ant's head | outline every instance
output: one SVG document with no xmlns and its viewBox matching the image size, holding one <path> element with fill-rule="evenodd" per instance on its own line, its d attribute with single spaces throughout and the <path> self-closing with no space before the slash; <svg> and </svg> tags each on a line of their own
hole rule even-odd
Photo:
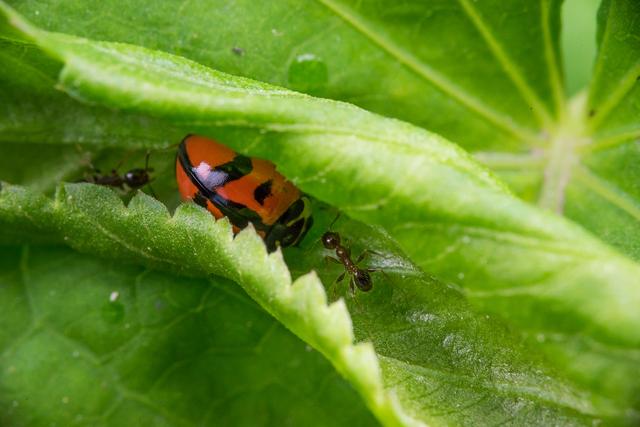
<svg viewBox="0 0 640 427">
<path fill-rule="evenodd" d="M 340 237 L 338 233 L 329 231 L 324 233 L 321 239 L 324 247 L 327 249 L 336 249 L 340 244 Z"/>
<path fill-rule="evenodd" d="M 359 289 L 365 292 L 372 289 L 372 282 L 370 274 L 368 271 L 359 269 L 354 272 L 353 278 L 355 283 Z"/>
<path fill-rule="evenodd" d="M 144 169 L 138 168 L 132 169 L 124 174 L 124 179 L 127 185 L 132 189 L 137 189 L 142 187 L 149 183 L 151 179 L 149 172 L 153 172 L 153 168 L 149 168 L 149 162 L 150 152 L 148 151 L 145 157 L 145 165 Z"/>
<path fill-rule="evenodd" d="M 124 179 L 126 183 L 130 188 L 135 189 L 140 188 L 146 185 L 150 181 L 150 177 L 149 172 L 153 170 L 146 168 L 144 169 L 137 168 L 130 170 L 124 174 Z"/>
</svg>

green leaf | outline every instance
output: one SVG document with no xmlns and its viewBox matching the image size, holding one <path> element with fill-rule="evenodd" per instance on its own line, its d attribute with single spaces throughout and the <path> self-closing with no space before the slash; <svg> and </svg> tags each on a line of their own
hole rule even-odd
<svg viewBox="0 0 640 427">
<path fill-rule="evenodd" d="M 13 1 L 17 9 L 46 29 L 102 40 L 125 42 L 177 54 L 213 68 L 329 98 L 345 100 L 386 115 L 402 118 L 444 135 L 469 147 L 489 148 L 509 147 L 519 149 L 520 140 L 539 141 L 538 128 L 541 123 L 548 122 L 559 113 L 563 96 L 558 61 L 559 0 L 494 2 L 435 0 L 425 2 L 361 2 L 353 0 L 305 2 L 286 0 L 276 2 L 234 1 L 190 1 L 177 8 L 173 5 L 158 6 L 156 2 L 111 0 L 89 8 L 80 3 L 60 1 Z M 474 73 L 469 73 L 469 64 L 473 64 Z"/>
<path fill-rule="evenodd" d="M 575 95 L 588 85 L 596 53 L 596 16 L 601 0 L 565 0 L 562 9 L 562 48 L 563 64 L 565 68 L 566 86 L 569 95 Z"/>
<path fill-rule="evenodd" d="M 575 167 L 573 173 L 574 179 L 567 189 L 574 201 L 568 204 L 568 214 L 622 249 L 636 260 L 640 260 L 640 146 L 638 139 L 640 135 L 640 28 L 640 5 L 634 0 L 607 0 L 602 3 L 599 22 L 599 49 L 585 114 L 589 116 L 586 126 L 590 141 L 582 148 L 580 165 Z"/>
<path fill-rule="evenodd" d="M 323 288 L 314 273 L 301 277 L 292 286 L 290 275 L 279 251 L 268 256 L 261 238 L 251 229 L 247 229 L 233 239 L 230 224 L 226 221 L 213 222 L 209 213 L 193 205 L 182 205 L 172 219 L 163 205 L 147 196 L 134 198 L 130 204 L 130 210 L 125 209 L 121 201 L 111 190 L 87 184 L 65 186 L 57 194 L 55 203 L 37 194 L 30 194 L 11 186 L 3 187 L 1 209 L 5 226 L 25 228 L 19 223 L 47 232 L 57 232 L 60 239 L 76 249 L 123 261 L 135 260 L 149 266 L 169 268 L 183 274 L 201 276 L 216 274 L 233 280 L 243 285 L 249 295 L 296 334 L 323 353 L 362 395 L 373 413 L 388 425 L 397 424 L 404 416 L 399 408 L 383 390 L 377 360 L 370 344 L 354 345 L 350 319 L 343 301 L 327 306 Z"/>
<path fill-rule="evenodd" d="M 623 258 L 572 224 L 536 209 L 512 197 L 497 180 L 471 160 L 464 152 L 434 135 L 404 123 L 379 117 L 346 104 L 322 100 L 210 70 L 181 58 L 126 45 L 95 42 L 39 31 L 13 16 L 13 22 L 37 40 L 45 49 L 65 62 L 59 85 L 74 97 L 124 110 L 155 114 L 181 127 L 207 133 L 242 151 L 275 161 L 286 175 L 314 196 L 340 207 L 352 217 L 383 225 L 419 265 L 450 279 L 464 274 L 464 281 L 482 300 L 516 296 L 532 308 L 522 325 L 536 322 L 537 326 L 566 333 L 575 331 L 575 326 L 558 324 L 557 316 L 547 316 L 546 306 L 553 301 L 556 313 L 567 313 L 570 319 L 583 318 L 595 338 L 625 345 L 640 345 L 640 313 L 632 307 L 640 300 L 640 291 L 636 285 L 640 267 Z M 457 246 L 447 262 L 436 262 L 452 243 Z M 343 184 L 340 192 L 325 184 L 326 180 Z M 602 272 L 602 263 L 610 264 L 610 271 Z M 430 239 L 415 238 L 429 232 Z M 547 289 L 541 293 L 528 291 L 538 289 Z"/>
<path fill-rule="evenodd" d="M 637 39 L 637 21 L 640 16 L 640 5 L 631 0 L 605 0 L 601 6 L 598 37 L 599 49 L 593 81 L 590 87 L 589 100 L 590 116 L 589 125 L 597 138 L 622 139 L 640 136 L 640 123 L 638 119 L 639 108 L 637 102 L 640 92 L 637 82 L 640 75 L 640 44 Z"/>
<path fill-rule="evenodd" d="M 374 425 L 375 421 L 355 393 L 317 352 L 312 351 L 263 311 L 234 284 L 219 278 L 196 280 L 81 255 L 60 247 L 0 247 L 2 274 L 0 281 L 2 304 L 0 347 L 0 386 L 3 392 L 0 402 L 0 423 L 14 426 L 91 425 L 294 425 Z"/>
<path fill-rule="evenodd" d="M 421 2 L 358 2 L 354 0 L 326 0 L 310 3 L 291 0 L 258 4 L 249 0 L 228 2 L 190 1 L 178 9 L 180 19 L 174 20 L 175 10 L 144 1 L 109 0 L 92 9 L 76 2 L 52 1 L 15 2 L 17 8 L 45 28 L 103 40 L 123 41 L 179 54 L 220 70 L 354 103 L 368 109 L 419 124 L 465 147 L 502 177 L 518 195 L 545 208 L 568 216 L 636 259 L 640 259 L 636 167 L 637 145 L 593 156 L 592 148 L 627 137 L 627 142 L 636 133 L 626 128 L 602 134 L 590 124 L 580 98 L 573 112 L 564 94 L 559 48 L 561 0 L 514 0 L 509 2 L 457 0 L 433 0 Z M 571 94 L 578 89 L 573 76 L 591 67 L 585 43 L 591 44 L 592 33 L 575 24 L 594 8 L 594 0 L 573 0 L 565 6 L 566 49 L 573 49 L 565 53 Z M 617 43 L 631 47 L 619 54 L 633 62 L 637 7 L 633 0 L 606 1 L 623 12 L 612 17 L 622 32 Z M 621 80 L 596 71 L 597 86 L 612 86 Z M 618 59 L 618 52 L 607 56 L 615 74 L 629 71 Z M 615 93 L 623 93 L 633 82 L 629 79 Z M 127 11 L 114 17 L 112 10 Z M 301 80 L 310 87 L 296 85 Z"/>
<path fill-rule="evenodd" d="M 32 108 L 12 119 L 8 140 L 31 142 L 75 142 L 87 135 L 87 145 L 165 145 L 198 128 L 241 150 L 277 160 L 278 166 L 310 193 L 346 210 L 351 216 L 386 226 L 422 267 L 469 289 L 471 300 L 490 312 L 500 313 L 545 349 L 551 358 L 582 383 L 628 405 L 637 407 L 637 351 L 638 267 L 573 226 L 513 199 L 484 171 L 441 140 L 410 127 L 368 115 L 343 105 L 316 101 L 289 94 L 293 100 L 270 99 L 276 89 L 201 70 L 177 59 L 177 69 L 168 70 L 148 59 L 157 55 L 117 45 L 74 46 L 64 53 L 67 64 L 61 87 L 81 99 L 162 117 L 173 125 L 96 106 L 88 110 L 60 96 L 51 104 L 66 114 L 61 121 L 30 119 L 44 130 L 34 137 L 17 119 L 52 109 L 31 96 L 26 101 Z M 411 49 L 423 49 L 405 34 L 425 15 L 432 27 L 452 30 L 437 33 L 455 39 L 460 16 L 474 16 L 449 1 L 444 13 L 436 1 L 417 6 L 421 12 L 401 7 L 380 18 L 375 11 L 330 5 L 342 22 L 360 31 L 337 35 L 361 55 L 339 56 L 335 44 L 320 37 L 303 47 L 319 45 L 336 53 L 335 69 L 326 55 L 329 79 L 324 92 L 313 84 L 299 89 L 346 100 L 356 87 L 370 96 L 351 99 L 365 106 L 425 124 L 479 152 L 478 157 L 495 167 L 522 194 L 536 200 L 543 169 L 548 173 L 540 200 L 545 206 L 564 211 L 634 257 L 637 246 L 637 222 L 624 219 L 634 204 L 614 192 L 601 191 L 609 202 L 590 203 L 594 191 L 586 192 L 581 172 L 586 162 L 584 122 L 580 104 L 570 116 L 560 98 L 559 109 L 553 110 L 559 93 L 554 75 L 557 3 L 496 5 L 486 2 L 474 12 L 492 29 L 483 36 L 493 55 L 471 55 L 487 48 L 468 40 L 469 32 L 461 31 L 461 45 L 474 47 L 449 61 L 422 56 L 419 63 L 440 72 L 453 63 L 461 70 L 478 72 L 472 85 L 482 93 L 484 88 L 525 82 L 551 115 L 551 127 L 533 127 L 541 145 L 520 156 L 522 142 L 495 129 L 495 121 L 475 119 L 446 94 L 412 85 L 404 67 L 416 55 L 388 57 L 388 48 L 380 55 L 380 40 L 396 54 L 407 52 L 396 40 L 410 40 Z M 181 43 L 187 56 L 218 57 L 223 70 L 233 61 L 243 74 L 262 73 L 266 81 L 282 75 L 285 55 L 271 54 L 274 45 L 259 31 L 246 31 L 244 24 L 222 26 L 228 33 L 208 32 L 205 50 L 187 41 L 198 22 L 211 22 L 209 13 L 223 16 L 229 9 L 200 10 L 201 4 L 192 1 L 185 8 L 201 12 L 174 23 L 176 36 L 158 37 L 152 20 L 168 12 L 160 8 L 155 15 L 140 5 L 130 16 L 148 23 L 151 31 L 105 19 L 83 27 L 86 34 L 103 31 L 102 38 L 126 40 L 179 52 Z M 499 110 L 518 125 L 535 122 L 534 115 L 524 117 L 523 105 L 512 89 L 491 93 L 489 103 L 508 106 Z M 635 145 L 629 151 L 609 154 L 608 161 L 601 161 L 612 180 L 624 169 L 622 184 L 633 186 Z M 242 57 L 217 55 L 235 34 L 246 34 L 269 57 L 250 64 L 248 47 Z M 128 69 L 94 69 L 111 60 L 89 55 L 93 47 L 108 48 L 121 60 L 137 59 Z M 502 28 L 491 18 L 521 15 L 506 21 L 518 30 L 540 21 L 540 28 L 525 36 L 505 27 L 496 49 L 489 36 Z M 72 33 L 87 20 L 67 18 L 46 13 L 47 26 L 66 25 Z M 259 93 L 224 93 L 226 89 L 209 87 L 221 79 L 224 85 L 256 87 Z M 136 81 L 136 65 L 145 71 L 164 72 L 170 82 L 157 82 L 150 75 Z M 498 82 L 482 77 L 484 71 L 501 76 L 503 64 L 512 64 L 510 77 Z M 235 2 L 237 12 L 227 15 L 236 22 L 251 16 L 245 4 Z M 297 15 L 309 22 L 319 22 L 315 4 Z M 312 25 L 299 25 L 295 18 L 289 29 L 319 31 Z M 283 16 L 279 1 L 266 23 Z M 70 41 L 63 39 L 47 47 L 55 53 Z M 368 51 L 358 42 L 363 35 L 376 46 Z M 141 132 L 141 144 L 128 136 L 127 130 Z M 288 55 L 299 39 L 281 45 Z M 164 90 L 167 97 L 181 92 L 185 98 L 159 99 Z M 88 118 L 82 127 L 73 126 L 75 117 Z M 83 15 L 70 3 L 67 7 L 75 18 Z M 97 118 L 108 117 L 99 128 L 90 126 Z M 316 61 L 309 72 L 323 76 Z M 363 69 L 353 63 L 352 57 L 363 58 Z M 184 65 L 192 74 L 172 73 Z M 140 90 L 147 82 L 155 84 L 148 93 Z M 337 67 L 345 78 L 331 80 Z M 173 83 L 173 79 L 185 76 L 193 81 Z M 542 40 L 546 56 L 535 50 Z M 216 105 L 207 93 L 227 103 Z M 374 201 L 385 200 L 380 210 Z M 175 59 L 158 55 L 171 64 Z M 542 122 L 542 108 L 535 115 Z M 115 138 L 105 137 L 114 129 Z M 541 86 L 531 82 L 539 77 Z"/>
<path fill-rule="evenodd" d="M 249 295 L 297 335 L 323 353 L 360 393 L 374 413 L 385 424 L 415 424 L 412 418 L 436 425 L 477 423 L 492 424 L 509 421 L 526 424 L 538 424 L 550 421 L 566 424 L 590 423 L 600 417 L 619 416 L 608 402 L 581 392 L 557 375 L 497 323 L 473 312 L 459 292 L 427 277 L 389 246 L 392 242 L 384 235 L 351 221 L 344 225 L 354 237 L 368 235 L 371 246 L 386 248 L 384 280 L 376 278 L 376 292 L 349 300 L 357 341 L 370 340 L 376 348 L 377 356 L 369 343 L 352 344 L 351 320 L 342 299 L 326 307 L 324 290 L 314 273 L 301 276 L 292 283 L 279 251 L 268 256 L 258 235 L 249 227 L 232 240 L 231 227 L 226 220 L 214 222 L 209 213 L 194 205 L 182 205 L 172 218 L 160 203 L 142 193 L 134 198 L 126 209 L 111 190 L 87 184 L 67 184 L 59 190 L 54 201 L 7 184 L 0 194 L 0 217 L 3 227 L 18 227 L 19 221 L 26 221 L 45 231 L 57 231 L 63 241 L 82 252 L 89 252 L 124 262 L 136 262 L 193 276 L 219 275 L 238 282 Z M 303 272 L 321 259 L 320 252 L 305 257 L 301 248 L 292 257 Z"/>
</svg>

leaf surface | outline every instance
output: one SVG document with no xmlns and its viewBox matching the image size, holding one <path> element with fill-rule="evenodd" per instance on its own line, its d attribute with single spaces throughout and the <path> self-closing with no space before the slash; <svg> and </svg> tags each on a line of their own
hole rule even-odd
<svg viewBox="0 0 640 427">
<path fill-rule="evenodd" d="M 60 1 L 10 1 L 27 17 L 47 29 L 96 39 L 131 43 L 178 54 L 213 68 L 324 97 L 344 100 L 384 114 L 416 123 L 469 147 L 518 147 L 521 138 L 531 142 L 538 140 L 538 126 L 556 116 L 562 99 L 558 54 L 559 0 L 498 2 L 451 1 L 447 0 L 387 2 L 360 2 L 352 0 L 321 0 L 310 2 L 291 0 L 257 4 L 253 1 L 194 1 L 158 7 L 155 2 L 112 0 L 87 8 L 83 5 Z M 473 64 L 474 73 L 469 73 L 469 64 Z"/>
<path fill-rule="evenodd" d="M 315 196 L 342 208 L 354 218 L 384 225 L 423 268 L 467 288 L 471 300 L 488 311 L 500 314 L 550 351 L 552 358 L 560 361 L 577 348 L 597 357 L 598 363 L 560 363 L 596 390 L 602 389 L 632 406 L 638 385 L 626 379 L 636 371 L 637 331 L 638 267 L 572 225 L 542 213 L 512 198 L 495 179 L 461 153 L 436 137 L 405 125 L 373 116 L 345 105 L 308 99 L 275 88 L 214 73 L 183 61 L 159 54 L 155 63 L 151 58 L 155 53 L 115 45 L 77 43 L 61 38 L 47 47 L 59 55 L 65 44 L 72 46 L 64 52 L 67 67 L 60 83 L 67 92 L 85 101 L 135 112 L 127 114 L 95 105 L 90 112 L 67 99 L 70 121 L 78 114 L 91 120 L 110 115 L 101 128 L 89 125 L 75 128 L 63 123 L 46 124 L 55 131 L 41 133 L 50 142 L 74 142 L 85 133 L 96 136 L 87 140 L 86 146 L 110 144 L 128 147 L 137 144 L 163 146 L 196 128 L 234 145 L 237 149 L 275 160 L 284 172 Z M 546 198 L 550 205 L 565 200 L 562 183 L 565 176 L 564 159 L 573 158 L 574 129 L 556 139 L 555 178 Z M 505 165 L 542 171 L 548 158 L 540 159 L 535 149 L 530 156 L 504 157 L 481 154 L 481 160 L 506 160 Z M 615 363 L 621 374 L 597 384 L 605 362 Z M 124 136 L 105 137 L 121 117 L 127 120 L 121 128 Z M 34 138 L 19 132 L 25 129 L 19 124 L 9 138 L 34 142 Z M 139 76 L 142 70 L 166 77 L 162 83 Z M 633 228 L 621 229 L 612 221 L 604 238 Z M 102 67 L 114 57 L 125 62 L 125 67 Z M 127 137 L 126 128 L 138 129 L 140 139 Z M 339 194 L 329 188 L 326 182 L 342 183 Z M 440 132 L 452 136 L 446 128 L 431 123 Z M 300 89 L 329 96 L 343 97 L 304 88 Z M 163 118 L 164 122 L 149 118 L 148 114 Z M 472 132 L 470 137 L 481 137 L 483 132 Z M 570 173 L 570 185 L 578 175 Z M 578 109 L 577 128 L 582 126 Z M 394 104 L 383 98 L 388 109 Z M 381 207 L 370 200 L 383 200 Z M 516 101 L 508 109 L 518 110 Z M 109 61 L 99 56 L 111 54 Z M 484 141 L 501 141 L 492 137 Z"/>
<path fill-rule="evenodd" d="M 581 98 L 572 109 L 565 95 L 559 48 L 561 0 L 499 2 L 445 1 L 358 2 L 351 0 L 320 0 L 306 4 L 293 0 L 257 5 L 249 0 L 232 3 L 195 1 L 159 8 L 153 3 L 111 0 L 93 8 L 62 1 L 14 1 L 16 7 L 45 28 L 98 39 L 128 42 L 176 53 L 222 71 L 242 75 L 322 96 L 351 102 L 371 110 L 419 124 L 465 147 L 502 177 L 519 196 L 573 219 L 638 260 L 638 204 L 634 160 L 637 154 L 632 123 L 601 130 L 587 114 L 601 110 L 594 104 L 605 100 L 595 92 L 625 97 L 634 84 L 637 6 L 633 0 L 616 0 L 604 2 L 600 27 L 618 28 L 615 45 L 614 55 L 601 54 L 597 62 L 590 107 L 585 109 Z M 590 64 L 577 55 L 564 52 L 571 79 Z M 580 36 L 575 26 L 574 1 L 567 6 L 565 27 L 576 33 L 566 37 L 590 37 L 590 32 Z M 617 104 L 613 98 L 598 117 L 635 117 L 626 113 L 609 115 L 609 109 Z M 593 148 L 624 143 L 625 147 L 605 153 L 592 153 Z M 565 47 L 586 52 L 581 39 L 578 46 L 568 43 Z M 580 13 L 593 8 L 580 2 Z M 112 10 L 128 11 L 114 16 Z M 572 71 L 581 62 L 581 70 Z M 595 207 L 600 215 L 591 215 Z"/>
<path fill-rule="evenodd" d="M 233 283 L 220 278 L 191 279 L 83 255 L 63 247 L 8 247 L 0 248 L 3 275 L 0 279 L 2 306 L 0 345 L 0 386 L 4 392 L 0 404 L 0 423 L 15 426 L 86 425 L 118 426 L 125 425 L 285 425 L 376 425 L 375 421 L 354 391 L 317 352 L 312 351 L 260 308 Z"/>
<path fill-rule="evenodd" d="M 336 206 L 356 218 L 385 226 L 419 265 L 446 277 L 457 277 L 461 272 L 472 291 L 489 292 L 488 296 L 510 295 L 510 288 L 519 287 L 513 296 L 521 295 L 532 307 L 541 308 L 553 300 L 561 312 L 567 310 L 590 322 L 591 333 L 599 339 L 633 345 L 640 343 L 639 312 L 630 308 L 629 301 L 640 301 L 640 292 L 636 285 L 640 268 L 568 222 L 535 209 L 513 197 L 497 180 L 459 149 L 434 135 L 404 123 L 380 117 L 346 104 L 323 100 L 210 70 L 180 58 L 127 45 L 94 42 L 40 31 L 15 21 L 48 50 L 66 63 L 59 84 L 74 97 L 124 110 L 154 114 L 180 127 L 211 135 L 237 149 L 275 161 L 287 176 L 311 194 Z M 557 320 L 531 312 L 537 322 L 549 328 L 570 331 L 570 326 L 557 325 Z M 344 184 L 340 191 L 325 185 L 327 179 Z M 546 289 L 542 293 L 530 292 L 527 284 Z M 603 263 L 609 263 L 611 272 L 602 270 Z M 456 251 L 445 251 L 453 241 Z M 456 259 L 436 262 L 449 255 Z M 429 240 L 415 237 L 428 233 Z M 582 292 L 589 285 L 590 293 Z"/>
<path fill-rule="evenodd" d="M 594 78 L 590 85 L 587 104 L 584 114 L 588 117 L 586 125 L 588 139 L 581 149 L 581 163 L 574 168 L 572 182 L 566 190 L 573 196 L 567 206 L 570 215 L 629 254 L 636 260 L 640 258 L 640 129 L 640 4 L 632 0 L 605 0 L 601 4 L 598 33 L 599 50 L 594 71 Z"/>
<path fill-rule="evenodd" d="M 0 195 L 2 227 L 18 227 L 25 222 L 40 230 L 57 233 L 64 242 L 79 251 L 93 253 L 122 262 L 135 262 L 192 276 L 216 274 L 236 281 L 271 314 L 300 337 L 324 354 L 361 394 L 374 414 L 386 425 L 412 425 L 419 421 L 436 425 L 460 424 L 537 423 L 554 422 L 579 425 L 618 416 L 610 404 L 581 391 L 559 376 L 498 323 L 475 313 L 458 291 L 427 277 L 403 258 L 398 250 L 389 251 L 389 238 L 353 221 L 345 225 L 356 236 L 368 236 L 373 247 L 385 245 L 388 252 L 382 264 L 388 273 L 376 279 L 376 291 L 356 298 L 348 297 L 345 289 L 329 288 L 330 293 L 347 297 L 354 322 L 354 332 L 342 298 L 327 307 L 325 292 L 315 274 L 304 274 L 292 283 L 279 251 L 268 256 L 258 234 L 247 228 L 233 240 L 230 226 L 226 220 L 214 222 L 209 213 L 194 205 L 182 205 L 172 218 L 160 203 L 145 195 L 136 196 L 126 209 L 111 190 L 87 184 L 68 184 L 61 188 L 53 201 L 18 187 L 6 185 Z M 303 270 L 322 257 L 316 254 L 296 265 Z M 293 252 L 292 257 L 301 261 L 305 255 Z M 369 341 L 353 345 L 354 333 L 357 341 Z"/>
</svg>

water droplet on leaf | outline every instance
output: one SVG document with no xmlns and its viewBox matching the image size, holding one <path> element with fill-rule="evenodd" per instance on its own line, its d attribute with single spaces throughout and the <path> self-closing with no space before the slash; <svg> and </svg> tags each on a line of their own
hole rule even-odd
<svg viewBox="0 0 640 427">
<path fill-rule="evenodd" d="M 306 53 L 307 54 L 298 55 L 289 66 L 288 73 L 288 78 L 289 86 L 295 90 L 311 94 L 318 94 L 324 89 L 328 81 L 328 70 L 326 64 L 314 54 Z"/>
</svg>

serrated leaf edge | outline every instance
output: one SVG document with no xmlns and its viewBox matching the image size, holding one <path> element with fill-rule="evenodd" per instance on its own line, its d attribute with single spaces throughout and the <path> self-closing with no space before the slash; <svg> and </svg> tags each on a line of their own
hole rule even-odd
<svg viewBox="0 0 640 427">
<path fill-rule="evenodd" d="M 425 424 L 407 414 L 393 392 L 384 389 L 381 368 L 372 344 L 368 342 L 355 343 L 352 322 L 345 303 L 342 298 L 328 305 L 325 289 L 314 270 L 293 281 L 280 249 L 268 255 L 263 241 L 251 225 L 234 236 L 227 218 L 216 221 L 208 211 L 193 204 L 180 205 L 172 216 L 161 202 L 141 192 L 135 195 L 126 206 L 112 190 L 91 184 L 61 184 L 52 200 L 22 187 L 3 183 L 0 192 L 0 212 L 9 212 L 27 205 L 34 200 L 43 214 L 30 221 L 37 223 L 44 229 L 54 228 L 66 244 L 79 251 L 110 256 L 102 251 L 100 235 L 91 241 L 76 241 L 72 227 L 87 225 L 81 222 L 103 214 L 111 215 L 123 223 L 144 219 L 158 221 L 172 231 L 195 235 L 203 245 L 216 247 L 217 265 L 203 262 L 197 257 L 193 258 L 194 265 L 204 274 L 218 275 L 237 282 L 256 302 L 295 334 L 325 356 L 342 376 L 346 378 L 361 395 L 366 404 L 382 424 L 390 426 L 424 426 Z M 147 240 L 144 245 L 154 258 L 161 259 L 155 254 L 165 252 L 160 246 L 154 247 L 154 241 Z M 97 198 L 104 204 L 102 213 L 96 213 L 86 201 Z M 157 267 L 153 259 L 142 258 L 142 263 Z M 119 240 L 111 240 L 116 244 L 122 240 L 116 231 L 110 230 Z M 114 251 L 114 257 L 121 259 L 121 255 Z"/>
</svg>

